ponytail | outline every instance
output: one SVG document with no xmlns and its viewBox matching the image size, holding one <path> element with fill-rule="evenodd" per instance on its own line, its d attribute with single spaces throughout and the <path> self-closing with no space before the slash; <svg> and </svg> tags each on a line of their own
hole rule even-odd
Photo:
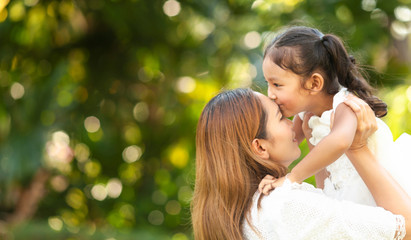
<svg viewBox="0 0 411 240">
<path fill-rule="evenodd" d="M 375 113 L 376 117 L 384 117 L 387 113 L 387 105 L 380 99 L 373 95 L 374 90 L 360 73 L 360 70 L 352 56 L 349 56 L 343 44 L 339 38 L 333 35 L 329 34 L 324 35 L 317 29 L 301 26 L 296 26 L 288 29 L 276 37 L 266 48 L 264 54 L 264 58 L 268 57 L 277 65 L 284 69 L 289 70 L 307 80 L 315 71 L 320 71 L 324 78 L 324 90 L 327 94 L 334 95 L 339 91 L 340 86 L 344 86 L 350 91 L 368 103 Z M 304 86 L 304 79 L 302 85 Z"/>
<path fill-rule="evenodd" d="M 330 34 L 322 36 L 321 40 L 322 44 L 325 48 L 329 56 L 331 66 L 332 66 L 335 71 L 335 76 L 338 80 L 339 84 L 345 87 L 351 92 L 355 94 L 362 99 L 367 102 L 374 112 L 377 117 L 384 117 L 387 113 L 387 106 L 382 100 L 372 94 L 375 90 L 364 78 L 361 74 L 354 57 L 349 55 L 348 54 L 343 44 L 339 38 Z"/>
</svg>

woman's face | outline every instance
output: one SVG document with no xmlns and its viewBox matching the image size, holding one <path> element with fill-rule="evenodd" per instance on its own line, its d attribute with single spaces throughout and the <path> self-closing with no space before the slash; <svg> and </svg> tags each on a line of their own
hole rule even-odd
<svg viewBox="0 0 411 240">
<path fill-rule="evenodd" d="M 280 164 L 287 167 L 295 160 L 300 156 L 301 152 L 297 141 L 295 137 L 295 133 L 292 128 L 292 122 L 288 119 L 283 116 L 277 104 L 266 96 L 262 94 L 258 94 L 264 108 L 267 113 L 267 124 L 266 129 L 267 135 L 267 139 L 260 139 L 265 145 L 269 155 L 269 159 L 275 161 Z"/>
</svg>

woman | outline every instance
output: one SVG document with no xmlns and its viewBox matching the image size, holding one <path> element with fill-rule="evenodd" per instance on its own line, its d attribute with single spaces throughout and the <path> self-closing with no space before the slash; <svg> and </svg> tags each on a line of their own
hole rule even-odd
<svg viewBox="0 0 411 240">
<path fill-rule="evenodd" d="M 351 149 L 347 154 L 373 195 L 377 205 L 390 211 L 377 207 L 364 206 L 348 202 L 340 202 L 327 197 L 319 190 L 308 184 L 292 184 L 288 181 L 263 198 L 257 191 L 258 184 L 268 174 L 278 178 L 286 175 L 288 166 L 301 155 L 290 120 L 283 118 L 276 104 L 263 95 L 246 89 L 237 89 L 220 93 L 209 102 L 204 109 L 198 123 L 196 142 L 196 174 L 195 191 L 192 204 L 192 217 L 195 239 L 383 239 L 405 239 L 405 228 L 411 232 L 411 200 L 408 196 L 379 164 L 368 150 L 365 139 L 375 131 L 376 125 L 372 111 L 362 100 L 352 99 L 346 102 L 356 113 L 358 120 L 357 133 Z"/>
</svg>

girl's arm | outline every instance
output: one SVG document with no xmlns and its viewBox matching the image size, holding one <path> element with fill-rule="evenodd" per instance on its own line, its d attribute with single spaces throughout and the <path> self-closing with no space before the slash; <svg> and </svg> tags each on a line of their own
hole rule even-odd
<svg viewBox="0 0 411 240">
<path fill-rule="evenodd" d="M 350 146 L 354 138 L 357 126 L 357 118 L 351 108 L 344 104 L 340 104 L 337 108 L 335 112 L 333 125 L 331 129 L 330 134 L 325 137 L 311 150 L 309 154 L 300 161 L 292 170 L 288 177 L 293 182 L 301 182 L 307 178 L 317 173 L 332 163 L 345 153 Z"/>
<path fill-rule="evenodd" d="M 302 131 L 305 139 L 310 139 L 312 134 L 312 129 L 309 127 L 308 122 L 313 115 L 312 113 L 308 112 L 306 112 L 304 116 L 304 118 L 302 122 Z M 324 187 L 324 180 L 329 176 L 329 172 L 324 168 L 323 169 L 316 173 L 315 175 L 316 187 L 319 188 L 323 189 Z M 307 144 L 309 148 L 310 151 L 315 147 L 307 140 Z M 332 114 L 331 121 L 332 122 L 333 120 L 333 116 Z"/>
<path fill-rule="evenodd" d="M 357 118 L 353 111 L 346 104 L 340 104 L 335 111 L 334 118 L 330 134 L 325 137 L 313 148 L 309 143 L 310 151 L 292 170 L 286 177 L 292 182 L 301 182 L 314 174 L 316 178 L 316 186 L 320 188 L 324 188 L 324 181 L 328 176 L 328 171 L 326 171 L 325 167 L 337 160 L 351 145 L 354 138 L 357 126 Z M 268 174 L 260 183 L 258 188 L 263 194 L 267 194 L 274 188 L 283 184 L 285 178 L 283 177 L 276 179 Z M 305 116 L 304 124 L 301 128 L 301 132 L 307 128 L 307 123 L 310 116 Z M 296 116 L 295 118 L 300 118 Z"/>
</svg>

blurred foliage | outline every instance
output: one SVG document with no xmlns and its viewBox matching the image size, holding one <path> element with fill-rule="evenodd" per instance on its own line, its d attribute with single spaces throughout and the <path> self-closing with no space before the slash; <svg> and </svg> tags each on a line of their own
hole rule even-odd
<svg viewBox="0 0 411 240">
<path fill-rule="evenodd" d="M 405 131 L 411 134 L 411 37 L 411 0 L 386 1 L 366 0 L 325 1 L 313 0 L 222 0 L 161 0 L 0 0 L 0 236 L 12 239 L 95 239 L 165 239 L 180 240 L 191 239 L 189 204 L 193 192 L 196 123 L 204 104 L 222 88 L 251 87 L 266 92 L 261 69 L 263 45 L 271 38 L 272 33 L 287 25 L 300 24 L 316 27 L 326 33 L 333 33 L 341 37 L 358 60 L 366 66 L 371 83 L 381 89 L 380 96 L 390 105 L 389 114 L 383 119 L 391 126 L 395 138 Z M 11 219 L 20 219 L 25 225 L 10 225 Z M 45 187 L 44 191 L 28 191 L 41 184 Z"/>
</svg>

